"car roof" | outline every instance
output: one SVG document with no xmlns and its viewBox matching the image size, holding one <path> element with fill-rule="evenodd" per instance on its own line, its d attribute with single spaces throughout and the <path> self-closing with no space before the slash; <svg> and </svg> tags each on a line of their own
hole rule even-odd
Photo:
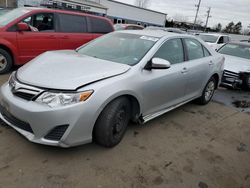
<svg viewBox="0 0 250 188">
<path fill-rule="evenodd" d="M 153 37 L 159 38 L 168 37 L 172 37 L 176 36 L 183 37 L 188 37 L 186 36 L 193 37 L 185 34 L 181 34 L 170 32 L 165 31 L 161 30 L 124 30 L 122 31 L 118 31 L 116 32 L 131 34 L 143 35 Z"/>
<path fill-rule="evenodd" d="M 200 35 L 204 35 L 217 36 L 217 37 L 222 36 L 230 36 L 226 34 L 214 33 L 199 33 Z"/>
<path fill-rule="evenodd" d="M 111 20 L 105 17 L 97 16 L 90 14 L 78 11 L 65 10 L 61 9 L 53 9 L 49 8 L 35 7 L 22 7 L 17 9 L 22 9 L 32 11 L 38 12 L 40 11 L 44 11 L 54 13 L 63 13 L 77 15 L 86 16 L 95 17 L 106 20 L 110 21 Z"/>
<path fill-rule="evenodd" d="M 127 26 L 136 26 L 144 28 L 143 27 L 143 26 L 135 24 L 116 24 L 114 25 Z"/>
</svg>

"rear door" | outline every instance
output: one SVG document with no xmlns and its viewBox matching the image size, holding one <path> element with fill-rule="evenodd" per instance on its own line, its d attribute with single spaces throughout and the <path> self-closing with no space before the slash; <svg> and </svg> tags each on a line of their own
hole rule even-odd
<svg viewBox="0 0 250 188">
<path fill-rule="evenodd" d="M 53 13 L 49 13 L 43 12 L 45 13 L 39 13 L 32 15 L 28 17 L 21 21 L 27 23 L 30 27 L 30 31 L 17 32 L 17 37 L 19 52 L 19 61 L 20 63 L 24 63 L 32 59 L 38 55 L 44 52 L 51 50 L 55 50 L 59 49 L 59 46 L 58 37 L 55 31 L 55 18 Z"/>
<path fill-rule="evenodd" d="M 60 49 L 75 49 L 88 42 L 92 40 L 93 38 L 92 34 L 88 32 L 87 21 L 86 17 L 84 16 L 78 15 L 74 15 L 62 13 L 58 13 L 57 15 L 58 19 L 58 36 L 60 45 Z"/>
<path fill-rule="evenodd" d="M 204 86 L 208 80 L 214 65 L 213 58 L 210 53 L 198 40 L 191 38 L 186 38 L 185 40 L 184 38 L 186 53 L 187 53 L 188 61 L 186 62 L 187 76 L 187 87 L 185 92 L 186 97 L 189 98 L 197 97 L 200 93 L 202 89 L 203 90 Z"/>
</svg>

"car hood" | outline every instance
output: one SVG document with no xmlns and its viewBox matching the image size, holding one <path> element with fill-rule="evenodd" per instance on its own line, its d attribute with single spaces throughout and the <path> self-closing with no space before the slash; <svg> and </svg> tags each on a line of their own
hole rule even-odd
<svg viewBox="0 0 250 188">
<path fill-rule="evenodd" d="M 242 72 L 250 72 L 250 60 L 246 59 L 233 56 L 228 55 L 224 55 L 225 57 L 225 68 L 223 69 L 237 73 Z"/>
<path fill-rule="evenodd" d="M 17 71 L 17 79 L 22 82 L 28 84 L 39 87 L 55 89 L 74 90 L 82 86 L 101 80 L 116 76 L 122 74 L 126 72 L 130 69 L 130 66 L 99 59 L 83 55 L 71 50 L 63 50 L 61 51 L 57 51 L 47 52 L 39 56 L 28 63 L 22 67 Z"/>
</svg>

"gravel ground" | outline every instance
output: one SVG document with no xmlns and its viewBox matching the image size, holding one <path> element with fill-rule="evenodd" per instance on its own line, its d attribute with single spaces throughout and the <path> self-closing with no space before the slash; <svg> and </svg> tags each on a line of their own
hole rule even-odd
<svg viewBox="0 0 250 188">
<path fill-rule="evenodd" d="M 129 188 L 159 187 L 166 188 L 250 188 L 250 114 L 234 107 L 225 99 L 232 98 L 230 91 L 222 89 L 216 93 L 215 101 L 206 106 L 200 106 L 190 103 L 156 119 L 142 126 L 138 125 L 130 125 L 122 142 L 116 147 L 112 149 L 106 149 L 93 144 L 67 149 L 49 147 L 30 143 L 11 128 L 0 125 L 0 188 L 18 187 L 32 188 L 36 187 L 53 188 L 73 187 L 102 188 Z M 8 76 L 0 76 L 0 83 L 4 82 Z"/>
</svg>

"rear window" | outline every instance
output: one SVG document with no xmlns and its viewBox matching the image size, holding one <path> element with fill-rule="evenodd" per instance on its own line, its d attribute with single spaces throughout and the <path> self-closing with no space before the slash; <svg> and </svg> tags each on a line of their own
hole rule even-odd
<svg viewBox="0 0 250 188">
<path fill-rule="evenodd" d="M 87 32 L 87 30 L 86 17 L 82 16 L 66 14 L 59 14 L 59 32 L 72 33 L 80 33 Z"/>
<path fill-rule="evenodd" d="M 111 24 L 107 21 L 106 20 L 93 17 L 89 17 L 90 22 L 91 26 L 91 32 L 94 33 L 108 33 L 113 31 L 113 28 Z"/>
</svg>

